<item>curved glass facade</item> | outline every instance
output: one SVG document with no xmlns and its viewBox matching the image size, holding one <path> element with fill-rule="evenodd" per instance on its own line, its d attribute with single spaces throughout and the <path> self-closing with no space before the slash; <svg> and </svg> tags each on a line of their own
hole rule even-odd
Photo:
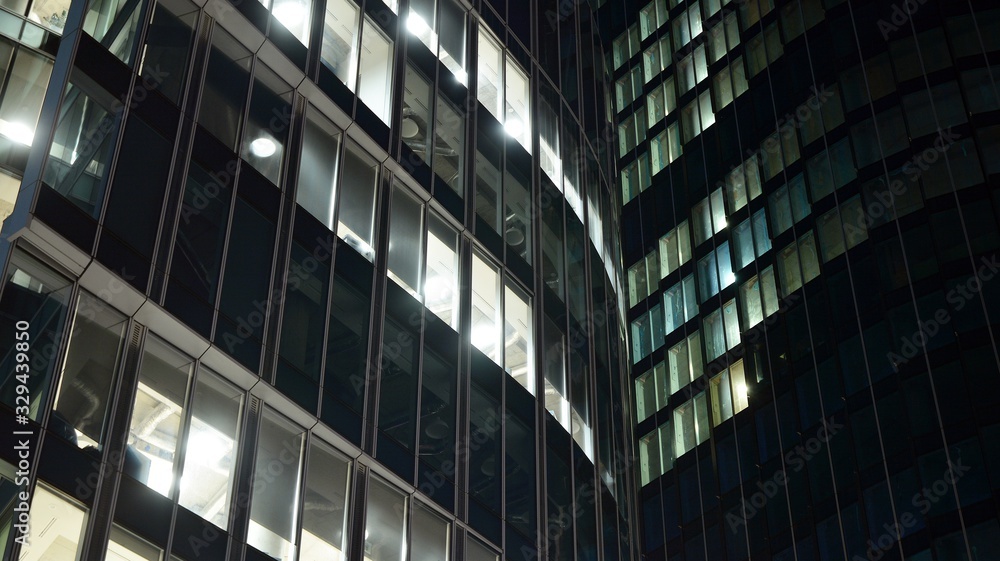
<svg viewBox="0 0 1000 561">
<path fill-rule="evenodd" d="M 30 144 L 17 119 L 36 121 L 31 152 L 13 167 L 4 242 L 6 261 L 0 297 L 0 341 L 29 340 L 30 378 L 2 381 L 0 417 L 12 427 L 23 416 L 35 467 L 21 475 L 16 448 L 0 451 L 0 484 L 5 493 L 0 552 L 23 559 L 245 559 L 386 561 L 535 559 L 623 561 L 634 558 L 632 425 L 629 421 L 625 308 L 619 237 L 621 207 L 607 135 L 612 125 L 603 44 L 590 5 L 538 2 L 528 9 L 514 2 L 301 0 L 92 2 L 69 3 L 50 28 L 48 65 L 23 56 L 11 76 L 32 76 L 35 104 L 6 120 L 7 93 L 0 104 L 0 136 Z M 20 491 L 30 493 L 31 528 L 17 527 Z M 14 350 L 1 358 L 11 373 L 22 359 Z M 3 6 L 30 22 L 29 7 Z"/>
<path fill-rule="evenodd" d="M 1000 14 L 993 2 L 908 2 L 829 0 L 656 0 L 603 6 L 614 39 L 609 57 L 615 82 L 624 261 L 627 279 L 642 549 L 647 559 L 970 560 L 1000 556 L 996 495 L 1000 485 L 997 338 L 1000 291 L 993 279 L 1000 242 L 996 120 L 998 110 L 995 65 Z"/>
</svg>

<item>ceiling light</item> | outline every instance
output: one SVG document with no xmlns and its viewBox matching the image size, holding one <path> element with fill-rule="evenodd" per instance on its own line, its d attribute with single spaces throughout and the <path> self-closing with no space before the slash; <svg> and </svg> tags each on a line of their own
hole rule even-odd
<svg viewBox="0 0 1000 561">
<path fill-rule="evenodd" d="M 415 137 L 419 132 L 419 127 L 415 120 L 409 117 L 407 117 L 402 120 L 401 125 L 401 133 L 404 138 L 410 139 Z"/>
<path fill-rule="evenodd" d="M 305 8 L 300 2 L 292 1 L 287 1 L 276 5 L 271 12 L 277 20 L 283 24 L 286 28 L 291 29 L 300 26 L 306 17 L 306 12 Z"/>
<path fill-rule="evenodd" d="M 18 143 L 26 145 L 30 145 L 33 139 L 34 134 L 34 130 L 25 124 L 6 122 L 0 125 L 0 133 L 1 133 L 8 138 Z"/>
<path fill-rule="evenodd" d="M 255 156 L 264 158 L 272 156 L 276 150 L 276 146 L 273 140 L 265 137 L 260 137 L 250 143 L 250 152 Z"/>
<path fill-rule="evenodd" d="M 504 128 L 508 135 L 514 137 L 518 137 L 522 135 L 523 129 L 523 123 L 519 119 L 515 118 L 510 118 L 505 121 Z"/>
<path fill-rule="evenodd" d="M 495 333 L 492 325 L 481 325 L 473 329 L 471 338 L 473 345 L 481 350 L 489 349 L 493 348 L 495 341 Z"/>
<path fill-rule="evenodd" d="M 411 11 L 407 18 L 407 29 L 410 33 L 418 36 L 426 33 L 429 29 L 429 27 L 424 19 L 419 15 Z"/>
</svg>

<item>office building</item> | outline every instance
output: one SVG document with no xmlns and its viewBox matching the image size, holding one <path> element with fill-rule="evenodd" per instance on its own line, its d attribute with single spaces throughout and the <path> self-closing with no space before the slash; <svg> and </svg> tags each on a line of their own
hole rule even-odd
<svg viewBox="0 0 1000 561">
<path fill-rule="evenodd" d="M 656 0 L 604 4 L 598 16 L 614 38 L 608 55 L 615 87 L 622 233 L 637 444 L 641 552 L 644 559 L 825 561 L 842 560 L 972 561 L 1000 558 L 1000 435 L 997 327 L 1000 322 L 1000 283 L 996 279 L 1000 246 L 1000 129 L 996 63 L 1000 49 L 1000 13 L 995 2 L 915 0 Z"/>
<path fill-rule="evenodd" d="M 603 41 L 590 3 L 442 0 L 11 0 L 0 5 L 0 41 L 6 53 L 0 118 L 3 278 L 0 290 L 1 400 L 0 544 L 4 557 L 25 560 L 313 560 L 388 561 L 534 559 L 627 561 L 634 558 L 632 431 L 622 279 L 619 212 Z"/>
</svg>

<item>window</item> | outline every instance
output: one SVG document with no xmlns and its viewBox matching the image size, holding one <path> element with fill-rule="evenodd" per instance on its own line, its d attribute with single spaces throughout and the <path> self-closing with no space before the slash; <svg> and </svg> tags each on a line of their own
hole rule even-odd
<svg viewBox="0 0 1000 561">
<path fill-rule="evenodd" d="M 431 50 L 453 74 L 459 83 L 466 84 L 467 78 L 465 70 L 465 31 L 466 15 L 463 7 L 453 0 L 415 0 L 410 3 L 409 13 L 406 19 L 406 27 L 409 33 L 415 36 Z"/>
<path fill-rule="evenodd" d="M 17 341 L 17 322 L 31 320 L 27 332 L 32 348 L 43 349 L 51 345 L 54 350 L 60 346 L 66 324 L 72 283 L 41 262 L 15 246 L 10 255 L 0 297 L 0 335 L 10 342 Z M 40 352 L 32 357 L 27 387 L 30 392 L 27 417 L 37 421 L 48 403 L 50 383 L 57 364 L 56 357 Z M 0 400 L 13 410 L 19 405 L 24 405 L 23 398 L 18 403 L 16 387 L 23 384 L 15 377 L 9 374 L 17 372 L 17 353 L 5 352 L 0 360 L 0 369 L 7 374 L 0 386 Z M 8 350 L 15 347 L 9 343 Z"/>
<path fill-rule="evenodd" d="M 422 238 L 424 229 L 423 220 L 423 202 L 404 187 L 396 182 L 393 191 L 390 214 L 387 266 L 389 276 L 418 300 L 422 300 L 423 291 L 422 280 Z"/>
<path fill-rule="evenodd" d="M 373 237 L 376 191 L 378 183 L 378 161 L 363 151 L 355 142 L 349 141 L 345 152 L 344 167 L 341 182 L 337 235 L 343 239 L 357 251 L 370 260 L 374 259 Z"/>
<path fill-rule="evenodd" d="M 408 514 L 408 500 L 406 496 L 374 476 L 369 479 L 366 511 L 364 552 L 372 552 L 365 558 L 374 561 L 403 561 L 407 537 L 405 520 Z"/>
<path fill-rule="evenodd" d="M 693 401 L 687 401 L 673 411 L 674 442 L 675 448 L 674 453 L 678 458 L 695 447 L 696 443 L 696 432 L 694 410 L 694 405 Z"/>
<path fill-rule="evenodd" d="M 52 416 L 58 425 L 62 425 L 63 435 L 81 448 L 100 449 L 103 444 L 104 428 L 110 398 L 120 361 L 128 318 L 107 305 L 103 300 L 82 291 L 79 297 Z"/>
<path fill-rule="evenodd" d="M 660 462 L 660 445 L 659 430 L 654 430 L 640 439 L 639 444 L 641 485 L 645 485 L 663 473 Z"/>
<path fill-rule="evenodd" d="M 20 559 L 28 560 L 56 558 L 65 559 L 77 559 L 84 539 L 88 514 L 86 510 L 42 483 L 38 483 L 32 493 L 30 509 L 27 514 L 30 520 L 27 544 L 21 547 Z"/>
<path fill-rule="evenodd" d="M 95 218 L 100 214 L 106 185 L 105 173 L 114 151 L 114 143 L 120 115 L 111 111 L 115 100 L 109 93 L 87 79 L 78 83 L 70 82 L 63 96 L 63 105 L 46 161 L 43 180 L 79 208 Z M 79 134 L 80 130 L 94 130 L 96 134 L 86 137 Z M 84 161 L 78 157 L 82 154 L 91 161 Z M 114 120 L 114 127 L 107 127 Z"/>
<path fill-rule="evenodd" d="M 295 201 L 332 231 L 335 227 L 336 194 L 338 166 L 340 158 L 341 131 L 315 107 L 311 105 L 307 108 Z"/>
<path fill-rule="evenodd" d="M 654 368 L 639 377 L 635 380 L 637 411 L 637 421 L 641 422 L 667 404 L 668 391 L 665 367 L 664 362 L 659 362 Z"/>
<path fill-rule="evenodd" d="M 544 352 L 542 359 L 544 377 L 543 381 L 544 401 L 545 408 L 568 432 L 570 429 L 570 404 L 568 398 L 566 351 L 566 341 L 562 328 L 546 317 L 543 330 Z"/>
<path fill-rule="evenodd" d="M 712 409 L 712 425 L 716 426 L 727 420 L 733 416 L 733 410 L 732 393 L 730 385 L 728 368 L 710 379 L 709 384 Z"/>
<path fill-rule="evenodd" d="M 532 324 L 533 320 L 531 303 L 529 297 L 515 285 L 508 280 L 505 287 L 504 302 L 504 320 L 505 330 L 504 339 L 505 343 L 504 364 L 505 370 L 534 396 L 535 388 Z"/>
<path fill-rule="evenodd" d="M 530 92 L 530 85 L 528 75 L 509 54 L 506 59 L 505 88 L 505 111 L 504 128 L 507 133 L 514 138 L 529 152 L 531 151 Z"/>
<path fill-rule="evenodd" d="M 503 107 L 503 73 L 505 52 L 497 39 L 489 32 L 484 24 L 480 23 L 478 38 L 478 61 L 477 70 L 478 74 L 477 93 L 478 99 L 497 120 L 502 122 L 504 118 Z"/>
<path fill-rule="evenodd" d="M 236 461 L 238 457 L 239 432 L 244 392 L 202 366 L 198 372 L 191 407 L 192 412 L 187 431 L 185 446 L 185 459 L 180 481 L 179 504 L 210 522 L 223 529 L 227 528 Z"/>
<path fill-rule="evenodd" d="M 539 151 L 540 166 L 542 170 L 552 181 L 556 188 L 562 191 L 562 164 L 559 152 L 559 108 L 553 93 L 553 100 L 546 95 L 540 95 L 539 114 L 539 138 L 540 142 Z M 619 144 L 623 147 L 627 145 L 631 149 L 635 144 L 635 132 L 633 127 L 631 132 L 620 136 Z M 551 90 L 544 88 L 543 93 Z M 630 118 L 626 123 L 632 123 Z"/>
<path fill-rule="evenodd" d="M 296 530 L 299 507 L 299 484 L 305 431 L 266 406 L 261 419 L 256 452 L 254 479 L 247 543 L 266 553 L 283 561 L 293 561 L 296 556 Z"/>
<path fill-rule="evenodd" d="M 721 308 L 705 317 L 703 324 L 704 341 L 707 360 L 711 361 L 725 353 L 726 349 L 725 332 L 723 324 Z"/>
<path fill-rule="evenodd" d="M 220 26 L 216 26 L 212 35 L 212 43 L 197 121 L 228 147 L 235 151 L 242 131 L 240 127 L 247 99 L 250 81 L 250 71 L 254 55 Z"/>
<path fill-rule="evenodd" d="M 686 262 L 690 260 L 691 256 L 691 251 L 690 230 L 686 220 L 661 238 L 659 243 L 660 267 L 660 278 L 664 278 Z"/>
<path fill-rule="evenodd" d="M 472 270 L 472 313 L 471 334 L 472 344 L 499 365 L 503 361 L 500 352 L 501 329 L 500 304 L 501 281 L 498 268 L 477 253 L 474 252 Z"/>
<path fill-rule="evenodd" d="M 680 282 L 665 291 L 664 296 L 664 307 L 666 322 L 665 334 L 669 334 L 696 316 L 698 312 L 695 293 L 694 275 L 689 275 Z"/>
<path fill-rule="evenodd" d="M 425 306 L 444 322 L 454 328 L 458 326 L 458 302 L 460 291 L 458 284 L 459 256 L 458 252 L 459 242 L 458 233 L 432 210 L 428 215 L 426 246 L 426 277 L 423 289 Z"/>
<path fill-rule="evenodd" d="M 346 515 L 348 503 L 351 462 L 330 446 L 313 437 L 310 442 L 308 457 L 308 469 L 305 479 L 305 497 L 308 502 L 308 507 L 303 509 L 300 556 L 299 561 L 344 561 L 346 557 L 347 538 Z"/>
<path fill-rule="evenodd" d="M 280 186 L 287 138 L 289 128 L 275 116 L 291 115 L 291 106 L 292 96 L 291 87 L 280 78 L 270 69 L 259 62 L 255 67 L 253 89 L 250 97 L 249 110 L 242 148 L 242 157 L 275 185 Z"/>
<path fill-rule="evenodd" d="M 825 263 L 845 252 L 845 246 L 841 228 L 839 210 L 835 207 L 834 209 L 822 215 L 817 218 L 817 227 L 823 259 Z"/>
<path fill-rule="evenodd" d="M 340 81 L 344 83 L 350 90 L 354 91 L 357 77 L 358 53 L 358 47 L 357 43 L 360 23 L 360 8 L 351 0 L 327 0 L 324 24 L 324 32 L 321 50 L 321 59 Z"/>
<path fill-rule="evenodd" d="M 178 444 L 182 424 L 186 418 L 188 389 L 193 372 L 194 360 L 150 333 L 144 344 L 136 398 L 132 409 L 128 440 L 129 454 L 139 454 L 148 466 L 146 470 L 147 478 L 139 480 L 164 496 L 173 498 Z"/>
<path fill-rule="evenodd" d="M 21 48 L 16 51 L 13 61 L 10 65 L 8 81 L 2 95 L 2 105 L 0 105 L 0 134 L 17 143 L 31 145 L 44 96 L 52 69 L 53 63 L 51 59 L 34 53 L 28 49 Z M 9 52 L 3 54 L 9 56 Z"/>
<path fill-rule="evenodd" d="M 412 549 L 411 559 L 419 559 L 429 561 L 450 561 L 450 524 L 435 512 L 418 501 L 414 501 L 411 517 L 412 544 L 408 544 Z"/>
<path fill-rule="evenodd" d="M 128 561 L 161 561 L 163 551 L 159 548 L 122 528 L 119 524 L 114 524 L 111 530 L 105 559 L 109 561 L 117 560 Z"/>
<path fill-rule="evenodd" d="M 378 27 L 370 18 L 366 16 L 362 35 L 361 44 L 358 98 L 384 122 L 389 123 L 392 109 L 391 88 L 391 83 L 393 60 L 393 43 Z"/>
</svg>

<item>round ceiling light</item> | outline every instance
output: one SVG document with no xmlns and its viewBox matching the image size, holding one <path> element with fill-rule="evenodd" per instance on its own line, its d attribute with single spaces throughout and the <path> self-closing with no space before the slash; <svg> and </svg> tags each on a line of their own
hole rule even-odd
<svg viewBox="0 0 1000 561">
<path fill-rule="evenodd" d="M 264 158 L 272 156 L 276 150 L 276 146 L 274 141 L 265 137 L 260 137 L 251 142 L 250 147 L 250 152 L 255 156 Z"/>
</svg>

